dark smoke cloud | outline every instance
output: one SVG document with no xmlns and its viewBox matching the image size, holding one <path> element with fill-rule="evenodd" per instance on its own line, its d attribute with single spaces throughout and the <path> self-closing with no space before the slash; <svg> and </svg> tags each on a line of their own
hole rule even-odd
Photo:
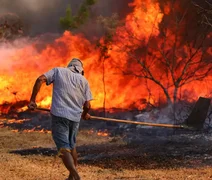
<svg viewBox="0 0 212 180">
<path fill-rule="evenodd" d="M 59 18 L 65 14 L 65 10 L 68 4 L 72 4 L 71 5 L 73 13 L 76 13 L 80 5 L 83 0 L 0 0 L 0 15 L 6 13 L 14 13 L 18 15 L 27 26 L 29 30 L 29 35 L 33 36 L 38 34 L 49 33 L 61 33 L 62 31 L 59 24 Z M 109 16 L 114 12 L 118 12 L 123 18 L 129 10 L 128 5 L 129 2 L 132 2 L 132 0 L 99 0 L 97 4 L 93 8 L 92 6 L 92 11 L 91 16 L 87 23 L 81 28 L 78 31 L 84 32 L 86 36 L 91 35 L 99 34 L 99 30 L 98 25 L 95 25 L 96 17 L 100 15 Z"/>
</svg>

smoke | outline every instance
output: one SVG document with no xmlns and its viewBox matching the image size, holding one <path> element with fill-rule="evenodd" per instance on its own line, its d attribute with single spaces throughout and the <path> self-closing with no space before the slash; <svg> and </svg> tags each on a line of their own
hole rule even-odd
<svg viewBox="0 0 212 180">
<path fill-rule="evenodd" d="M 75 14 L 83 1 L 84 0 L 25 0 L 0 0 L 0 15 L 7 13 L 13 13 L 18 15 L 26 26 L 27 26 L 29 35 L 34 36 L 38 34 L 42 34 L 47 32 L 54 33 L 61 33 L 62 31 L 59 24 L 59 20 L 61 16 L 64 16 L 67 5 L 70 4 L 73 12 Z M 87 23 L 81 28 L 76 32 L 82 32 L 87 36 L 91 34 L 93 35 L 98 34 L 99 29 L 96 24 L 96 19 L 98 15 L 109 16 L 114 12 L 119 12 L 120 16 L 124 16 L 129 11 L 128 4 L 131 0 L 116 0 L 116 3 L 114 3 L 114 0 L 100 0 L 92 7 L 91 16 Z"/>
<path fill-rule="evenodd" d="M 4 71 L 11 74 L 16 72 L 13 71 L 13 66 L 23 61 L 14 60 L 14 56 L 16 55 L 19 50 L 20 49 L 26 47 L 32 43 L 34 42 L 35 44 L 35 40 L 28 38 L 23 38 L 13 41 L 13 43 L 4 43 L 0 44 L 0 68 L 3 73 Z M 29 53 L 33 54 L 38 53 L 34 50 L 36 49 L 31 48 L 31 51 Z M 29 62 L 23 62 L 26 63 L 31 63 Z"/>
<path fill-rule="evenodd" d="M 23 22 L 28 28 L 29 32 L 30 35 L 34 35 L 50 31 L 54 32 L 58 31 L 58 29 L 56 25 L 56 22 L 58 25 L 58 19 L 56 19 L 57 14 L 59 16 L 60 11 L 59 13 L 60 8 L 62 11 L 62 7 L 60 5 L 60 1 L 58 0 L 48 0 L 44 1 L 40 0 L 29 0 L 31 1 L 23 0 L 18 0 L 14 1 L 10 0 L 2 0 L 0 4 L 0 12 L 2 12 L 2 14 L 7 13 L 14 13 L 18 15 Z"/>
</svg>

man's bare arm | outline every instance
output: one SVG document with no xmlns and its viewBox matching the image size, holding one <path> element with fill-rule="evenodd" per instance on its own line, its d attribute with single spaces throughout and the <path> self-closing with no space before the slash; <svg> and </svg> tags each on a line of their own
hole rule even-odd
<svg viewBox="0 0 212 180">
<path fill-rule="evenodd" d="M 88 113 L 91 108 L 91 106 L 90 101 L 86 101 L 84 104 L 83 108 L 82 119 L 86 119 L 84 120 L 90 119 L 90 115 Z"/>
<path fill-rule="evenodd" d="M 47 82 L 47 78 L 43 75 L 42 75 L 38 77 L 34 85 L 32 93 L 30 100 L 30 102 L 28 106 L 28 107 L 32 109 L 36 108 L 37 104 L 36 106 L 35 100 L 36 102 L 36 97 L 40 89 L 42 84 Z"/>
</svg>

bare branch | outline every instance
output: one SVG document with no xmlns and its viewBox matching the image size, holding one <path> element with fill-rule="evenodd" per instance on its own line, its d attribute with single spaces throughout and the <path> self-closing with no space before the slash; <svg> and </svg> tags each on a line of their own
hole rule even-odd
<svg viewBox="0 0 212 180">
<path fill-rule="evenodd" d="M 193 1 L 192 0 L 193 5 L 197 8 L 198 12 L 202 17 L 202 23 L 208 26 L 212 27 L 212 3 L 208 2 L 209 1 L 205 1 L 205 7 L 202 6 Z"/>
</svg>

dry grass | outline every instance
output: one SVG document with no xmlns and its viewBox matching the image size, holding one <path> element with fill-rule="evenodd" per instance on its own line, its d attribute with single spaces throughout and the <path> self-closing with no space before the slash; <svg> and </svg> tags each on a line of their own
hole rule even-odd
<svg viewBox="0 0 212 180">
<path fill-rule="evenodd" d="M 99 137 L 94 134 L 90 135 L 85 132 L 80 132 L 78 137 L 79 157 L 79 163 L 78 170 L 83 180 L 188 180 L 207 180 L 212 179 L 212 165 L 207 163 L 206 164 L 202 164 L 199 159 L 187 159 L 162 158 L 152 155 L 151 156 L 141 153 L 136 155 L 136 148 L 139 152 L 138 146 L 127 146 L 121 139 L 117 139 L 106 137 Z M 55 156 L 50 153 L 45 155 L 33 153 L 31 155 L 30 153 L 23 155 L 11 153 L 11 151 L 29 149 L 29 152 L 37 147 L 41 147 L 41 149 L 48 148 L 53 148 L 54 144 L 50 134 L 46 134 L 35 132 L 32 133 L 14 132 L 7 128 L 0 128 L 0 180 L 64 180 L 68 174 L 67 170 L 64 168 L 59 158 L 55 158 Z"/>
</svg>

